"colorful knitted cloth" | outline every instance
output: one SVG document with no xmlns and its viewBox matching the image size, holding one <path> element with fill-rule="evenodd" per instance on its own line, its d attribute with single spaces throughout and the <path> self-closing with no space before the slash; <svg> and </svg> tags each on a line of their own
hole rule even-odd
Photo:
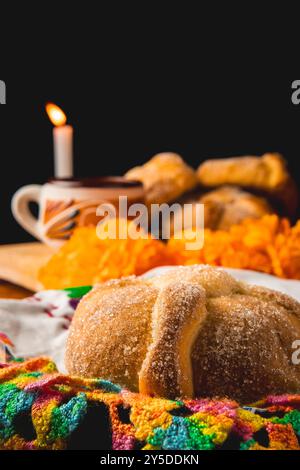
<svg viewBox="0 0 300 470">
<path fill-rule="evenodd" d="M 117 450 L 152 449 L 200 450 L 221 449 L 261 450 L 266 449 L 299 450 L 300 430 L 300 395 L 270 396 L 250 407 L 240 406 L 234 401 L 227 399 L 200 399 L 177 401 L 149 397 L 124 390 L 110 382 L 99 379 L 82 379 L 62 374 L 57 371 L 55 364 L 46 358 L 36 358 L 22 362 L 15 362 L 0 365 L 0 449 L 113 449 Z"/>
</svg>

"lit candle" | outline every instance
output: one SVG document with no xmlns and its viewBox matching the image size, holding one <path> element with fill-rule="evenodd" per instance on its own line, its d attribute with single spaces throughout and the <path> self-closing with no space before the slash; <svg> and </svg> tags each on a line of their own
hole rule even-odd
<svg viewBox="0 0 300 470">
<path fill-rule="evenodd" d="M 48 103 L 46 106 L 47 113 L 51 121 L 55 126 L 53 130 L 54 154 L 54 175 L 58 178 L 71 178 L 73 175 L 73 127 L 69 125 L 66 125 L 66 115 L 59 107 L 52 103 Z"/>
</svg>

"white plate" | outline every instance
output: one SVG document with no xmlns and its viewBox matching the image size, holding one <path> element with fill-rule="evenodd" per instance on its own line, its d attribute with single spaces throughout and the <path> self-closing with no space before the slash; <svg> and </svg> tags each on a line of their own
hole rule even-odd
<svg viewBox="0 0 300 470">
<path fill-rule="evenodd" d="M 300 302 L 300 281 L 296 280 L 292 280 L 282 279 L 271 275 L 250 270 L 245 270 L 229 268 L 217 268 L 219 269 L 223 269 L 226 271 L 238 280 L 244 281 L 253 284 L 270 288 L 271 289 L 283 292 L 293 297 Z M 149 278 L 158 275 L 162 274 L 172 269 L 176 269 L 176 266 L 164 266 L 162 267 L 154 268 L 143 275 L 142 277 Z"/>
</svg>

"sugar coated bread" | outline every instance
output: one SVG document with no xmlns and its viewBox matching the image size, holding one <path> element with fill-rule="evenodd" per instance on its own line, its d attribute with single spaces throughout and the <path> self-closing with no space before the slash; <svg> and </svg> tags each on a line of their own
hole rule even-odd
<svg viewBox="0 0 300 470">
<path fill-rule="evenodd" d="M 176 227 L 176 221 L 179 220 L 180 225 L 184 215 L 183 204 L 192 204 L 193 216 L 189 221 L 185 219 L 185 228 L 194 228 L 196 219 L 196 208 L 199 203 L 203 204 L 204 208 L 204 227 L 214 230 L 227 230 L 233 225 L 241 224 L 245 219 L 258 219 L 266 215 L 274 212 L 266 198 L 254 195 L 236 186 L 221 186 L 219 188 L 209 191 L 204 194 L 197 194 L 196 191 L 188 196 L 181 199 L 181 206 L 175 212 L 172 220 L 173 225 L 171 227 Z"/>
<path fill-rule="evenodd" d="M 232 184 L 247 187 L 257 187 L 263 189 L 275 189 L 280 187 L 285 184 L 289 176 L 286 167 L 284 159 L 278 154 L 266 153 L 262 157 L 252 156 L 247 156 L 207 160 L 200 165 L 197 171 L 197 175 L 200 183 L 205 186 L 219 186 L 225 184 Z"/>
<path fill-rule="evenodd" d="M 266 199 L 252 194 L 237 187 L 231 186 L 221 186 L 220 188 L 210 191 L 199 198 L 199 202 L 204 204 L 204 214 L 205 228 L 227 230 L 233 225 L 239 224 L 246 219 L 257 219 L 273 212 L 272 208 Z"/>
<path fill-rule="evenodd" d="M 292 364 L 293 342 L 300 337 L 300 304 L 286 295 L 265 288 L 252 286 L 237 281 L 222 269 L 205 266 L 175 267 L 162 275 L 147 279 L 133 277 L 110 281 L 97 286 L 83 298 L 76 310 L 67 342 L 65 361 L 69 373 L 87 377 L 99 377 L 111 380 L 130 389 L 147 394 L 171 398 L 201 396 L 229 396 L 245 403 L 253 401 L 267 394 L 295 393 L 300 391 L 300 366 Z"/>
<path fill-rule="evenodd" d="M 298 191 L 295 183 L 288 171 L 286 162 L 280 154 L 276 153 L 267 153 L 261 156 L 247 156 L 206 160 L 197 168 L 197 175 L 199 183 L 204 187 L 210 188 L 225 185 L 234 185 L 258 191 L 271 198 L 278 205 L 278 209 L 283 215 L 294 216 L 298 207 L 299 197 Z"/>
<path fill-rule="evenodd" d="M 169 152 L 165 152 L 156 155 L 142 166 L 135 167 L 127 172 L 125 176 L 128 179 L 141 181 L 144 185 L 146 196 L 146 200 L 149 204 L 154 203 L 166 203 L 174 200 L 184 193 L 193 189 L 197 184 L 197 179 L 195 171 L 183 161 L 183 159 L 177 154 Z"/>
</svg>

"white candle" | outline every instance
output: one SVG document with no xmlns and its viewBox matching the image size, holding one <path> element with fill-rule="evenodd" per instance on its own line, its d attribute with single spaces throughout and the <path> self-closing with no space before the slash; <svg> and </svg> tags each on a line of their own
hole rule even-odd
<svg viewBox="0 0 300 470">
<path fill-rule="evenodd" d="M 73 175 L 73 127 L 69 125 L 60 126 L 54 127 L 53 131 L 54 149 L 54 171 L 55 177 L 60 178 L 71 178 Z"/>
<path fill-rule="evenodd" d="M 52 103 L 48 103 L 46 106 L 47 113 L 51 121 L 55 126 L 53 130 L 54 152 L 54 174 L 56 178 L 71 178 L 73 175 L 73 127 L 69 125 L 66 125 L 66 116 L 62 110 L 59 107 Z"/>
</svg>

